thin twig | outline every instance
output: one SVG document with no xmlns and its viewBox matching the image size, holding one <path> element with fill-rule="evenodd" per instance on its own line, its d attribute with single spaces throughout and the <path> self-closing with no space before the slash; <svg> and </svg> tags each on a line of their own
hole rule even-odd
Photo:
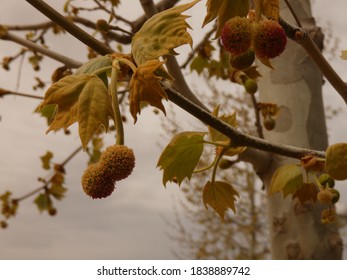
<svg viewBox="0 0 347 280">
<path fill-rule="evenodd" d="M 312 39 L 306 31 L 299 27 L 293 26 L 281 18 L 280 19 L 280 23 L 284 29 L 288 37 L 293 40 L 297 43 L 301 45 L 312 59 L 320 70 L 321 72 L 335 89 L 347 104 L 347 85 L 336 72 L 325 58 Z"/>
<path fill-rule="evenodd" d="M 46 183 L 42 186 L 18 198 L 13 199 L 17 201 L 19 201 L 17 202 L 24 200 L 41 191 L 47 188 L 49 183 L 51 182 L 54 177 L 54 173 Z M 82 146 L 80 146 L 71 153 L 60 165 L 62 168 L 82 150 Z"/>
<path fill-rule="evenodd" d="M 31 50 L 36 51 L 47 56 L 64 64 L 69 68 L 76 68 L 81 67 L 82 63 L 73 59 L 60 54 L 48 49 L 41 46 L 31 41 L 27 40 L 15 35 L 10 32 L 6 32 L 6 34 L 0 37 L 0 39 L 5 40 L 11 41 L 26 47 Z"/>
<path fill-rule="evenodd" d="M 256 119 L 255 123 L 258 135 L 260 138 L 264 139 L 263 128 L 261 124 L 260 115 L 260 110 L 259 112 L 257 101 L 255 96 L 253 95 L 255 94 L 250 94 L 252 103 L 254 110 Z"/>
<path fill-rule="evenodd" d="M 302 25 L 292 6 L 289 2 L 288 0 L 284 0 L 291 13 L 294 18 L 296 22 L 299 27 L 302 27 Z"/>
<path fill-rule="evenodd" d="M 25 0 L 33 6 L 38 10 L 64 29 L 80 41 L 102 55 L 111 54 L 113 51 L 104 44 L 96 39 L 92 36 L 76 25 L 69 21 L 62 15 L 42 0 Z"/>
<path fill-rule="evenodd" d="M 35 95 L 34 95 L 23 93 L 16 92 L 4 89 L 1 89 L 0 87 L 0 97 L 2 97 L 6 95 L 14 95 L 24 97 L 36 99 L 41 99 L 42 101 L 43 97 Z"/>
</svg>

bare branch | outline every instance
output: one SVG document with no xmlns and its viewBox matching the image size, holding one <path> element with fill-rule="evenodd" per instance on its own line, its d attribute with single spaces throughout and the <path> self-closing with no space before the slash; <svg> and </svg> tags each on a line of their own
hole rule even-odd
<svg viewBox="0 0 347 280">
<path fill-rule="evenodd" d="M 312 39 L 304 29 L 291 25 L 280 17 L 280 23 L 284 29 L 288 37 L 296 42 L 302 46 L 315 63 L 322 73 L 339 94 L 347 105 L 347 85 L 336 72 L 325 58 Z"/>
<path fill-rule="evenodd" d="M 64 64 L 69 68 L 76 68 L 81 67 L 82 63 L 73 59 L 60 54 L 36 44 L 29 40 L 24 39 L 13 34 L 9 32 L 6 32 L 6 34 L 0 37 L 0 39 L 5 40 L 11 41 L 21 45 L 33 51 L 35 51 L 47 56 Z"/>
<path fill-rule="evenodd" d="M 42 0 L 25 0 L 46 16 L 64 29 L 80 41 L 102 55 L 104 55 L 114 52 L 104 44 L 93 37 L 86 32 L 82 29 L 68 20 L 62 15 L 55 10 Z"/>
<path fill-rule="evenodd" d="M 322 158 L 325 158 L 325 152 L 302 148 L 295 147 L 281 144 L 273 143 L 267 140 L 248 135 L 241 132 L 224 122 L 210 114 L 210 113 L 192 102 L 168 85 L 164 85 L 166 93 L 170 101 L 171 101 L 189 113 L 208 125 L 230 138 L 236 146 L 244 146 L 253 148 L 267 152 L 274 153 L 280 155 L 299 159 L 308 154 Z"/>
<path fill-rule="evenodd" d="M 0 97 L 4 97 L 6 95 L 14 95 L 24 97 L 36 99 L 41 99 L 42 101 L 43 97 L 35 95 L 28 94 L 24 93 L 15 92 L 13 91 L 0 88 Z"/>
</svg>

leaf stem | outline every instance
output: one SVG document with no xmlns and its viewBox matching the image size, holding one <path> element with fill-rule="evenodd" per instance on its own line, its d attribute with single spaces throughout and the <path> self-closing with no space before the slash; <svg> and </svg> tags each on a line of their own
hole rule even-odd
<svg viewBox="0 0 347 280">
<path fill-rule="evenodd" d="M 194 170 L 193 173 L 200 173 L 206 171 L 210 169 L 214 166 L 216 162 L 216 157 L 213 162 L 207 166 L 204 167 L 200 169 Z"/>
<path fill-rule="evenodd" d="M 119 145 L 124 145 L 124 131 L 122 119 L 119 107 L 118 97 L 118 93 L 117 82 L 118 78 L 119 64 L 118 60 L 115 60 L 112 65 L 111 78 L 111 83 L 110 88 L 112 101 L 112 105 L 115 119 L 114 119 L 116 130 L 116 144 Z"/>
<path fill-rule="evenodd" d="M 222 158 L 224 154 L 227 149 L 223 149 L 220 153 L 218 153 L 215 159 L 212 173 L 211 178 L 211 184 L 214 185 L 216 174 L 218 166 L 218 164 Z"/>
<path fill-rule="evenodd" d="M 100 74 L 112 69 L 112 66 L 108 66 L 101 68 L 93 72 L 91 75 L 100 75 Z"/>
</svg>

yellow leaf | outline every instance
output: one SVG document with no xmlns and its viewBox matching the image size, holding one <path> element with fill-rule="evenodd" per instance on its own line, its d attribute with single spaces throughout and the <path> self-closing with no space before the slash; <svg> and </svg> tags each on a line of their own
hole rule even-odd
<svg viewBox="0 0 347 280">
<path fill-rule="evenodd" d="M 218 213 L 223 221 L 225 213 L 228 209 L 232 209 L 235 213 L 235 200 L 236 200 L 235 196 L 239 196 L 237 192 L 233 187 L 233 186 L 228 183 L 219 181 L 216 181 L 212 184 L 209 180 L 204 188 L 203 193 L 203 199 L 205 206 L 209 205 Z"/>
<path fill-rule="evenodd" d="M 57 108 L 51 124 L 47 131 L 54 131 L 65 128 L 78 121 L 79 125 L 79 133 L 83 148 L 85 149 L 90 139 L 101 124 L 107 129 L 108 127 L 108 118 L 113 116 L 110 98 L 106 87 L 102 80 L 97 76 L 88 74 L 80 74 L 78 75 L 72 75 L 65 77 L 52 85 L 47 91 L 43 102 L 39 105 L 39 110 L 47 105 L 56 104 Z"/>
<path fill-rule="evenodd" d="M 343 50 L 342 52 L 341 50 L 341 58 L 345 60 L 347 60 L 347 50 Z"/>
<path fill-rule="evenodd" d="M 112 117 L 113 113 L 110 100 L 106 86 L 100 78 L 96 76 L 91 76 L 88 82 L 81 93 L 78 103 L 78 113 L 79 133 L 82 143 L 83 148 L 85 149 L 89 141 L 99 127 L 103 125 L 107 131 L 110 117 Z"/>
<path fill-rule="evenodd" d="M 190 28 L 186 21 L 187 16 L 180 14 L 195 5 L 195 4 L 201 0 L 196 0 L 190 3 L 181 5 L 171 8 L 159 13 L 148 19 L 139 31 L 134 35 L 132 42 L 132 54 L 137 65 L 141 65 L 147 61 L 157 59 L 161 56 L 170 54 L 176 55 L 174 48 L 178 47 L 184 44 L 188 44 L 192 46 L 192 39 L 190 35 L 187 31 L 187 28 Z"/>
<path fill-rule="evenodd" d="M 280 167 L 276 170 L 272 177 L 269 190 L 269 195 L 278 192 L 282 192 L 284 197 L 290 194 L 293 194 L 299 190 L 303 185 L 303 176 L 300 167 L 294 164 L 289 164 Z"/>
<path fill-rule="evenodd" d="M 265 16 L 274 20 L 277 21 L 279 20 L 279 0 L 262 0 L 261 3 L 261 13 L 265 15 Z"/>
<path fill-rule="evenodd" d="M 236 114 L 235 112 L 231 114 L 227 115 L 223 114 L 224 115 L 219 116 L 219 112 L 220 106 L 216 106 L 218 107 L 215 107 L 212 113 L 213 115 L 214 116 L 225 122 L 236 129 L 238 127 L 238 123 L 236 119 Z M 209 126 L 208 128 L 210 136 L 210 139 L 215 142 L 229 142 L 230 140 L 230 138 L 229 138 L 223 134 L 213 128 Z"/>
<path fill-rule="evenodd" d="M 208 0 L 207 5 L 206 3 L 207 9 L 207 13 L 203 23 L 203 27 L 210 22 L 216 18 L 217 18 L 217 23 L 218 25 L 216 33 L 216 38 L 220 36 L 223 27 L 226 21 L 233 17 L 238 16 L 247 16 L 249 9 L 249 0 Z"/>
<path fill-rule="evenodd" d="M 162 66 L 166 62 L 161 62 L 157 60 L 151 60 L 139 66 L 132 76 L 129 85 L 129 89 L 130 111 L 133 117 L 135 122 L 137 121 L 137 114 L 140 114 L 141 110 L 140 102 L 147 102 L 151 105 L 161 110 L 165 113 L 165 109 L 162 103 L 162 98 L 167 99 L 167 95 L 162 88 L 159 82 L 162 78 L 155 75 L 154 72 Z"/>
</svg>

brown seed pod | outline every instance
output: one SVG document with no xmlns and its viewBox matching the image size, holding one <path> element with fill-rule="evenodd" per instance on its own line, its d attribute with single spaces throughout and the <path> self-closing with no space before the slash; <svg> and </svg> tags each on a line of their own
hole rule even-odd
<svg viewBox="0 0 347 280">
<path fill-rule="evenodd" d="M 82 176 L 81 182 L 83 189 L 86 194 L 94 199 L 97 198 L 103 198 L 107 197 L 112 194 L 115 188 L 115 181 L 108 177 L 107 173 L 104 167 L 98 163 L 96 164 L 91 164 L 87 167 Z"/>
<path fill-rule="evenodd" d="M 115 181 L 118 181 L 127 178 L 132 172 L 135 165 L 135 157 L 132 149 L 124 145 L 114 145 L 106 148 L 106 149 L 102 154 L 100 158 L 100 165 L 102 165 L 106 172 L 108 177 Z"/>
<path fill-rule="evenodd" d="M 245 53 L 250 47 L 252 42 L 253 30 L 253 25 L 248 18 L 242 17 L 234 17 L 227 21 L 224 26 L 221 32 L 221 38 L 222 44 L 227 51 L 233 55 L 239 55 Z"/>
<path fill-rule="evenodd" d="M 259 22 L 255 28 L 253 40 L 253 48 L 256 54 L 260 58 L 271 59 L 276 57 L 280 55 L 284 51 L 287 41 L 286 33 L 279 23 L 273 20 L 265 20 L 260 22 Z"/>
</svg>

